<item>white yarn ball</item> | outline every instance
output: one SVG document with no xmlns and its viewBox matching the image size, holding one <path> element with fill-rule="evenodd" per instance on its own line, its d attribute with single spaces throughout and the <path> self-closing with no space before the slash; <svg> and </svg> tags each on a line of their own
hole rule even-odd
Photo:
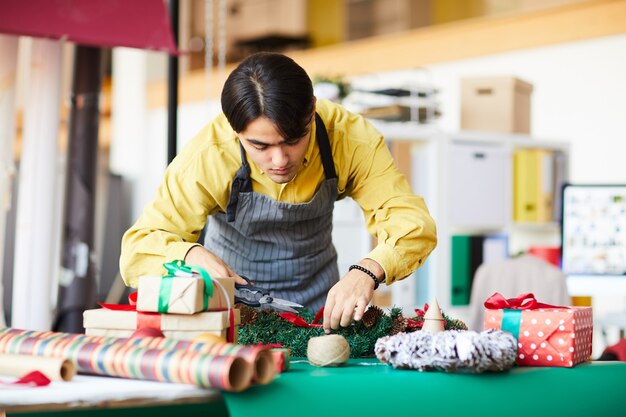
<svg viewBox="0 0 626 417">
<path fill-rule="evenodd" d="M 310 363 L 315 366 L 325 367 L 328 366 L 338 366 L 344 364 L 349 359 L 350 353 L 350 347 L 344 336 L 334 334 L 310 338 L 307 347 L 307 357 Z"/>
</svg>

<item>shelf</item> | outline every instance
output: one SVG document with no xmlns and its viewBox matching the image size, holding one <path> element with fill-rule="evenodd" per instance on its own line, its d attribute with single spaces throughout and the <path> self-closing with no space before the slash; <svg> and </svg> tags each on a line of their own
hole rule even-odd
<svg viewBox="0 0 626 417">
<path fill-rule="evenodd" d="M 546 222 L 542 223 L 524 222 L 513 222 L 510 227 L 512 231 L 529 232 L 538 232 L 553 233 L 560 232 L 560 224 L 557 222 Z"/>
<path fill-rule="evenodd" d="M 415 122 L 388 122 L 379 120 L 369 119 L 367 120 L 384 136 L 386 140 L 405 140 L 415 142 L 429 142 L 434 140 L 444 134 L 437 126 L 431 125 L 426 125 Z"/>
</svg>

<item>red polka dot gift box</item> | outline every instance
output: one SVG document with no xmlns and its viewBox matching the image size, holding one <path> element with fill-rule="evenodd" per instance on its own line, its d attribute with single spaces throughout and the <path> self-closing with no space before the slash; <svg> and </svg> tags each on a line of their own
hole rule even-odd
<svg viewBox="0 0 626 417">
<path fill-rule="evenodd" d="M 518 339 L 517 366 L 543 366 L 572 367 L 579 363 L 587 361 L 591 358 L 593 325 L 591 307 L 575 307 L 555 306 L 539 303 L 532 294 L 522 294 L 516 298 L 506 299 L 500 293 L 496 293 L 484 302 L 486 307 L 484 325 L 485 330 L 490 329 L 502 329 L 510 332 Z"/>
</svg>

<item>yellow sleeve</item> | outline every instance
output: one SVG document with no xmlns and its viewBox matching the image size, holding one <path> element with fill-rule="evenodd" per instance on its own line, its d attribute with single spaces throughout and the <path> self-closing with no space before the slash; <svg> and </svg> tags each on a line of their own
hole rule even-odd
<svg viewBox="0 0 626 417">
<path fill-rule="evenodd" d="M 136 287 L 139 275 L 162 275 L 164 271 L 163 263 L 178 259 L 183 259 L 191 247 L 198 245 L 197 240 L 206 222 L 207 216 L 219 210 L 225 211 L 232 176 L 228 176 L 229 166 L 225 166 L 224 161 L 229 159 L 217 147 L 198 147 L 200 138 L 193 140 L 169 166 L 153 200 L 147 204 L 138 220 L 123 236 L 120 260 L 120 272 L 127 286 Z"/>
<path fill-rule="evenodd" d="M 382 136 L 365 120 L 359 117 L 348 129 L 347 134 L 371 139 L 350 145 L 355 148 L 346 154 L 353 154 L 346 192 L 360 205 L 363 210 L 368 231 L 377 238 L 377 245 L 366 257 L 376 261 L 384 268 L 388 285 L 411 274 L 421 265 L 436 246 L 437 240 L 435 223 L 430 215 L 422 197 L 414 194 L 405 178 L 398 170 Z"/>
</svg>

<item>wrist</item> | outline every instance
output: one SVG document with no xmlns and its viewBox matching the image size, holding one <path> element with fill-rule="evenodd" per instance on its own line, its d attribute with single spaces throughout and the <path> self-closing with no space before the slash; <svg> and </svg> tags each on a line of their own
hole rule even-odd
<svg viewBox="0 0 626 417">
<path fill-rule="evenodd" d="M 183 259 L 186 263 L 189 263 L 195 261 L 196 256 L 205 249 L 202 245 L 197 244 L 195 245 L 190 247 L 186 253 Z"/>
<path fill-rule="evenodd" d="M 374 283 L 374 290 L 375 290 L 379 287 L 380 283 L 376 275 L 372 271 L 365 267 L 360 265 L 354 264 L 349 267 L 349 271 L 356 270 L 357 270 L 361 273 L 369 277 Z"/>
</svg>

